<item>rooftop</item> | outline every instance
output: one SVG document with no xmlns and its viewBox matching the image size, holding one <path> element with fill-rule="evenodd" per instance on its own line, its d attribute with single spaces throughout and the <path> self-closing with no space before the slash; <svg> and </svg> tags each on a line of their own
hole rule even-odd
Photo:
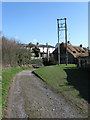
<svg viewBox="0 0 90 120">
<path fill-rule="evenodd" d="M 84 47 L 81 46 L 83 45 L 78 46 L 74 46 L 69 43 L 71 42 L 68 42 L 67 47 L 67 51 L 72 54 L 75 58 L 81 56 L 88 56 L 88 49 L 84 48 Z M 65 54 L 66 43 L 62 43 L 64 42 L 60 43 L 60 50 L 62 54 L 64 52 Z M 55 49 L 54 54 L 57 50 L 57 47 L 56 50 Z"/>
</svg>

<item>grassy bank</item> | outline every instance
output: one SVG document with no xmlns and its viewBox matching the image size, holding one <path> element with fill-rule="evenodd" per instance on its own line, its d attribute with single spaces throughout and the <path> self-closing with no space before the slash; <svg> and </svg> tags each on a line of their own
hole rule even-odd
<svg viewBox="0 0 90 120">
<path fill-rule="evenodd" d="M 2 115 L 2 84 L 1 83 L 2 70 L 0 69 L 0 116 Z M 1 118 L 1 117 L 0 117 Z"/>
<path fill-rule="evenodd" d="M 87 117 L 88 113 L 88 78 L 87 71 L 81 69 L 76 67 L 76 65 L 71 64 L 67 66 L 65 65 L 61 65 L 49 66 L 41 68 L 35 70 L 34 73 L 38 75 L 41 78 L 50 86 L 54 89 L 61 93 L 66 99 L 67 100 L 76 107 L 77 110 L 85 116 Z"/>
<path fill-rule="evenodd" d="M 13 78 L 16 74 L 17 73 L 20 71 L 31 68 L 29 67 L 23 67 L 19 68 L 15 67 L 16 68 L 4 69 L 2 71 L 2 108 L 4 108 L 5 104 L 5 100 L 7 96 L 8 90 L 8 85 L 12 82 Z"/>
</svg>

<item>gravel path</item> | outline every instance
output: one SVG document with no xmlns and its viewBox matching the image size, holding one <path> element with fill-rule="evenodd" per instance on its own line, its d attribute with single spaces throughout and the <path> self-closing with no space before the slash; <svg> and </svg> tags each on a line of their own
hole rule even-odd
<svg viewBox="0 0 90 120">
<path fill-rule="evenodd" d="M 49 88 L 43 81 L 38 78 L 32 73 L 33 69 L 29 70 L 25 70 L 17 74 L 15 78 L 12 86 L 10 91 L 12 92 L 9 94 L 9 98 L 7 106 L 5 113 L 5 117 L 8 118 L 42 118 L 82 118 L 82 116 L 67 102 L 66 101 L 62 96 Z"/>
</svg>

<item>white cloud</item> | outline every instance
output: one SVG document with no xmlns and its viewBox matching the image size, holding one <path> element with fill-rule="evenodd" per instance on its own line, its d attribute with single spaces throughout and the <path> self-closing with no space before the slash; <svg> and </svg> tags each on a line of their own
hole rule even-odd
<svg viewBox="0 0 90 120">
<path fill-rule="evenodd" d="M 33 39 L 34 42 L 37 42 L 37 39 Z"/>
<path fill-rule="evenodd" d="M 15 36 L 16 41 L 18 38 L 19 40 L 19 36 Z"/>
</svg>

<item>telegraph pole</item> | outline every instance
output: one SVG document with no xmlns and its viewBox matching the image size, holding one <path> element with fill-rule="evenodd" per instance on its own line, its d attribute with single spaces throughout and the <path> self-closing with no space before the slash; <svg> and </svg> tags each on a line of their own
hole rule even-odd
<svg viewBox="0 0 90 120">
<path fill-rule="evenodd" d="M 66 18 L 62 18 L 64 19 L 57 19 L 58 29 L 58 64 L 60 64 L 60 50 L 59 37 L 59 31 L 65 31 L 65 37 L 66 49 L 66 53 L 65 51 L 66 57 L 66 66 L 68 63 L 68 58 L 67 45 L 67 29 Z M 60 21 L 60 22 L 59 23 L 59 21 Z M 61 23 L 61 21 L 62 21 L 62 22 Z"/>
<path fill-rule="evenodd" d="M 58 31 L 58 66 L 60 63 L 60 50 L 59 37 L 59 19 L 57 19 Z"/>
<path fill-rule="evenodd" d="M 68 58 L 67 45 L 67 29 L 66 18 L 65 19 L 65 36 L 66 48 L 66 66 L 68 63 Z"/>
</svg>

